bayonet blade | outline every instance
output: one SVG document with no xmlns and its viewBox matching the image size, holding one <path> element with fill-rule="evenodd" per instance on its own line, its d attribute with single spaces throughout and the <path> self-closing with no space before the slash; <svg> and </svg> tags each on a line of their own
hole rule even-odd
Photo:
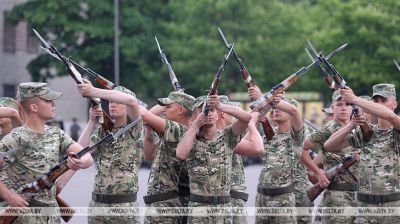
<svg viewBox="0 0 400 224">
<path fill-rule="evenodd" d="M 305 50 L 308 56 L 313 63 L 315 61 L 313 57 L 310 52 L 309 52 L 307 48 L 305 48 Z"/>
<path fill-rule="evenodd" d="M 113 139 L 116 139 L 128 130 L 137 124 L 141 119 L 142 118 L 139 118 L 137 119 L 126 126 L 115 133 L 113 135 Z"/>
<path fill-rule="evenodd" d="M 398 70 L 400 71 L 400 67 L 396 60 L 394 58 L 393 61 Z"/>
<path fill-rule="evenodd" d="M 336 49 L 332 52 L 326 57 L 326 60 L 329 60 L 329 58 L 333 57 L 335 54 L 343 50 L 348 44 L 346 44 L 348 43 L 344 44 Z"/>
<path fill-rule="evenodd" d="M 49 49 L 50 47 L 50 45 L 43 39 L 45 38 L 42 38 L 40 34 L 34 29 L 32 29 L 37 37 L 38 37 L 43 44 L 44 44 L 45 48 Z"/>
<path fill-rule="evenodd" d="M 229 49 L 231 47 L 227 40 L 225 36 L 219 26 L 218 29 L 219 33 L 225 44 Z"/>
<path fill-rule="evenodd" d="M 310 40 L 307 40 L 308 44 L 313 52 L 318 58 L 319 56 L 319 54 L 316 50 L 312 44 Z"/>
<path fill-rule="evenodd" d="M 51 51 L 50 49 L 46 48 L 45 48 L 42 46 L 39 47 L 49 54 L 55 58 L 61 61 L 62 61 L 57 55 L 52 52 Z"/>
<path fill-rule="evenodd" d="M 160 53 L 161 54 L 164 52 L 162 51 L 157 38 L 155 35 L 155 39 Z"/>
</svg>

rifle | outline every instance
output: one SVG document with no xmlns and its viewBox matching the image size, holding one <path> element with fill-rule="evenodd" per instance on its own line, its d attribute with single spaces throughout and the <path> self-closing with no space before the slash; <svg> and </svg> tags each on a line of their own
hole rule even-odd
<svg viewBox="0 0 400 224">
<path fill-rule="evenodd" d="M 89 68 L 86 68 L 69 58 L 68 57 L 69 63 L 70 61 L 72 65 L 77 67 L 82 70 L 91 77 L 94 78 L 97 83 L 103 88 L 110 90 L 111 90 L 118 86 L 116 85 L 107 79 Z M 55 58 L 61 61 L 63 61 L 57 55 L 53 53 L 48 49 L 45 48 L 41 46 L 39 47 Z M 146 108 L 147 108 L 148 105 L 142 101 L 140 99 L 136 98 L 139 104 L 140 105 Z"/>
<path fill-rule="evenodd" d="M 19 194 L 23 194 L 31 196 L 37 194 L 45 189 L 51 189 L 57 179 L 63 174 L 70 169 L 67 165 L 68 156 L 65 156 L 61 162 L 52 168 L 47 173 L 33 181 L 29 184 L 25 185 L 22 189 L 18 191 Z M 141 119 L 137 119 L 123 128 L 118 131 L 114 134 L 110 133 L 106 136 L 93 145 L 91 146 L 87 146 L 80 151 L 75 155 L 76 158 L 80 158 L 86 154 L 91 153 L 101 145 L 107 143 L 114 141 L 120 136 L 127 131 L 137 124 Z M 14 215 L 0 215 L 0 224 L 11 224 L 18 217 Z M 66 205 L 61 203 L 60 207 L 61 207 Z M 6 210 L 5 214 L 8 214 Z"/>
<path fill-rule="evenodd" d="M 316 56 L 319 61 L 327 66 L 327 69 L 331 72 L 329 73 L 333 76 L 332 78 L 334 82 L 337 87 L 336 89 L 340 88 L 341 89 L 346 88 L 346 82 L 340 73 L 336 70 L 334 66 L 328 62 L 327 58 L 322 54 L 322 52 L 318 54 L 316 50 L 310 41 L 308 39 L 308 44 Z M 373 133 L 367 122 L 365 121 L 360 127 L 363 135 L 364 137 L 367 141 L 371 139 Z M 351 105 L 352 109 L 352 114 L 350 120 L 353 116 L 357 116 L 362 113 L 361 109 L 356 105 L 353 104 Z M 339 49 L 342 50 L 347 44 L 340 46 L 337 50 L 333 51 L 335 52 L 339 50 Z M 322 68 L 321 64 L 320 64 L 315 65 L 321 68 Z M 310 55 L 307 49 L 310 58 L 312 58 L 311 53 Z M 325 74 L 328 75 L 326 72 L 325 70 Z"/>
<path fill-rule="evenodd" d="M 169 72 L 169 76 L 173 87 L 174 89 L 174 91 L 184 91 L 184 88 L 180 85 L 178 80 L 173 70 L 171 65 L 168 60 L 164 51 L 164 50 L 161 49 L 160 45 L 156 36 L 155 35 L 155 40 L 157 44 L 158 48 L 161 58 L 162 62 L 166 65 Z"/>
<path fill-rule="evenodd" d="M 329 181 L 331 181 L 338 175 L 346 173 L 351 166 L 356 162 L 357 162 L 356 155 L 358 154 L 353 154 L 353 155 L 344 159 L 343 162 L 331 168 L 327 171 L 325 173 Z M 325 188 L 322 188 L 318 183 L 313 186 L 307 189 L 307 195 L 310 201 L 313 202 Z"/>
<path fill-rule="evenodd" d="M 254 87 L 255 85 L 253 80 L 244 64 L 241 59 L 236 53 L 233 49 L 232 52 L 235 58 L 239 65 L 243 80 L 246 82 L 247 88 Z M 261 122 L 264 132 L 265 135 L 268 140 L 272 140 L 273 137 L 275 133 L 268 119 L 265 119 L 267 120 Z M 225 45 L 228 49 L 230 48 L 230 44 L 228 42 L 220 27 L 218 27 L 218 30 L 221 37 Z M 254 100 L 258 100 L 256 99 L 251 99 Z"/>
<path fill-rule="evenodd" d="M 394 58 L 393 61 L 397 69 L 400 71 L 400 66 Z"/>
<path fill-rule="evenodd" d="M 234 47 L 234 43 L 233 42 L 230 46 L 228 53 L 225 55 L 223 61 L 218 69 L 216 74 L 215 75 L 213 82 L 212 82 L 210 90 L 208 91 L 207 98 L 211 95 L 215 95 L 217 94 L 217 90 L 221 79 L 221 75 L 224 70 L 224 67 L 228 61 L 230 56 L 232 52 Z M 204 115 L 206 115 L 207 116 L 209 112 L 209 108 L 207 104 L 207 100 L 206 98 L 204 105 L 203 103 L 203 107 Z"/>
<path fill-rule="evenodd" d="M 81 84 L 82 83 L 82 79 L 81 75 L 72 64 L 70 60 L 60 53 L 51 43 L 47 43 L 34 28 L 33 30 L 36 35 L 44 45 L 42 48 L 48 49 L 51 53 L 55 54 L 58 58 L 60 60 L 65 64 L 67 70 L 71 76 L 77 84 Z M 103 128 L 104 129 L 110 131 L 111 131 L 114 126 L 114 124 L 111 119 L 105 111 L 103 109 L 103 116 L 99 118 L 99 123 L 101 123 Z M 91 106 L 99 106 L 101 107 L 100 103 L 100 99 L 92 97 L 89 97 L 90 102 Z"/>
</svg>

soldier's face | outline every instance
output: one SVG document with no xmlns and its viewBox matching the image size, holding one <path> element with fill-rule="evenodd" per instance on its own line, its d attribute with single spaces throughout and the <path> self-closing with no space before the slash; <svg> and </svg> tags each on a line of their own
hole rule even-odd
<svg viewBox="0 0 400 224">
<path fill-rule="evenodd" d="M 181 105 L 177 103 L 173 103 L 171 104 L 165 105 L 164 110 L 165 118 L 171 120 L 176 121 L 178 117 L 182 112 L 183 109 Z"/>
<path fill-rule="evenodd" d="M 215 124 L 216 124 L 216 123 L 218 119 L 218 113 L 216 109 L 214 108 L 209 108 L 208 116 L 204 117 L 203 122 L 205 126 L 211 126 Z"/>
<path fill-rule="evenodd" d="M 127 112 L 126 105 L 113 102 L 110 102 L 109 105 L 110 116 L 114 118 L 116 118 L 123 117 L 127 115 Z"/>
<path fill-rule="evenodd" d="M 55 115 L 55 105 L 56 105 L 54 100 L 46 100 L 39 98 L 38 99 L 34 105 L 33 105 L 39 117 L 40 117 L 45 120 L 47 120 L 54 119 Z"/>
<path fill-rule="evenodd" d="M 352 110 L 351 105 L 345 102 L 344 100 L 340 99 L 338 100 L 333 102 L 332 107 L 332 109 L 334 113 L 334 117 L 336 120 L 343 121 L 348 121 L 350 118 Z"/>
<path fill-rule="evenodd" d="M 394 110 L 397 106 L 397 102 L 395 98 L 395 97 L 386 98 L 381 96 L 374 96 L 373 100 L 374 102 L 385 106 L 393 111 L 394 111 Z"/>
</svg>

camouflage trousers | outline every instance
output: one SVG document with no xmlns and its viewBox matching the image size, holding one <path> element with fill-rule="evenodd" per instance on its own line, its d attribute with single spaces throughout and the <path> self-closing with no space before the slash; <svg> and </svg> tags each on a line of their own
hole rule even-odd
<svg viewBox="0 0 400 224">
<path fill-rule="evenodd" d="M 122 215 L 120 216 L 88 216 L 88 223 L 91 224 L 105 224 L 124 223 L 129 223 L 134 224 L 139 223 L 139 216 L 126 215 Z M 92 200 L 89 205 L 90 208 L 103 207 L 109 208 L 128 207 L 132 209 L 137 209 L 137 213 L 138 211 L 138 203 L 136 202 L 122 203 L 105 203 L 94 201 Z"/>
<path fill-rule="evenodd" d="M 146 213 L 145 219 L 144 223 L 147 224 L 180 224 L 184 222 L 185 218 L 185 216 L 150 216 L 150 215 Z M 171 199 L 152 203 L 147 206 L 148 208 L 169 207 L 185 207 L 182 202 L 184 200 L 178 197 Z"/>
<path fill-rule="evenodd" d="M 295 206 L 295 196 L 294 192 L 290 192 L 292 193 L 288 193 L 279 195 L 266 195 L 258 193 L 257 192 L 256 199 L 256 207 L 262 208 L 271 207 L 290 207 L 294 208 Z M 279 224 L 283 223 L 288 224 L 297 223 L 297 219 L 295 214 L 292 216 L 270 216 L 262 215 L 264 216 L 257 215 L 256 218 L 256 224 Z"/>
<path fill-rule="evenodd" d="M 306 184 L 299 184 L 295 183 L 295 206 L 298 207 L 312 207 L 311 203 L 307 196 L 306 191 L 306 190 L 308 187 L 308 185 Z M 305 224 L 310 223 L 311 223 L 311 216 L 297 216 L 297 223 Z"/>
<path fill-rule="evenodd" d="M 324 191 L 324 197 L 323 195 L 324 200 L 321 204 L 321 207 L 356 207 L 357 205 L 355 197 L 355 192 L 353 191 L 348 191 L 328 190 L 328 189 Z M 340 224 L 354 223 L 355 217 L 353 216 L 322 216 L 321 219 L 322 223 L 327 224 L 331 224 L 342 223 Z"/>
<path fill-rule="evenodd" d="M 20 216 L 12 223 L 15 224 L 57 224 L 61 223 L 61 217 L 59 216 Z M 30 201 L 29 203 L 29 207 L 39 207 L 52 208 L 42 203 L 34 201 Z M 54 207 L 53 205 L 53 208 L 55 208 L 57 207 L 56 202 Z M 54 212 L 56 212 L 55 209 Z"/>
<path fill-rule="evenodd" d="M 231 198 L 231 204 L 233 208 L 242 209 L 241 211 L 237 211 L 235 210 L 232 215 L 232 218 L 233 224 L 247 224 L 247 218 L 246 201 L 243 201 L 245 200 L 235 198 Z M 235 215 L 236 214 L 238 215 Z M 239 215 L 240 214 L 242 215 Z"/>
<path fill-rule="evenodd" d="M 400 223 L 400 216 L 359 216 L 355 218 L 355 223 L 360 224 L 396 224 Z M 367 203 L 362 201 L 358 201 L 358 206 L 361 207 L 400 207 L 400 200 L 396 201 L 394 201 L 385 203 L 375 204 Z"/>
<path fill-rule="evenodd" d="M 214 216 L 206 215 L 204 216 L 189 216 L 188 219 L 188 224 L 232 224 L 232 217 L 231 215 L 227 216 L 220 216 L 222 215 Z M 216 209 L 214 210 L 221 209 L 228 209 L 231 207 L 231 203 L 220 204 L 216 205 L 211 205 L 203 203 L 189 201 L 189 207 L 193 207 L 194 210 L 199 207 L 207 209 Z"/>
</svg>

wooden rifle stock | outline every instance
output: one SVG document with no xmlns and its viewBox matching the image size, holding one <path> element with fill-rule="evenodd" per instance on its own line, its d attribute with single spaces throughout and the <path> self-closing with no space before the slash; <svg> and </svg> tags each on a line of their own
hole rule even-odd
<svg viewBox="0 0 400 224">
<path fill-rule="evenodd" d="M 328 181 L 332 181 L 337 175 L 344 174 L 356 161 L 357 163 L 356 154 L 355 154 L 350 157 L 345 158 L 343 162 L 331 168 L 327 171 L 325 173 L 327 177 Z M 312 202 L 320 195 L 325 188 L 322 188 L 318 183 L 313 186 L 307 189 L 306 192 L 309 199 Z"/>
<path fill-rule="evenodd" d="M 63 215 L 61 215 L 61 217 L 66 223 L 70 221 L 70 220 L 73 216 L 75 212 L 76 212 L 74 208 L 73 208 L 65 201 L 58 195 L 57 194 L 56 199 L 57 203 L 59 206 L 61 210 Z"/>
</svg>

